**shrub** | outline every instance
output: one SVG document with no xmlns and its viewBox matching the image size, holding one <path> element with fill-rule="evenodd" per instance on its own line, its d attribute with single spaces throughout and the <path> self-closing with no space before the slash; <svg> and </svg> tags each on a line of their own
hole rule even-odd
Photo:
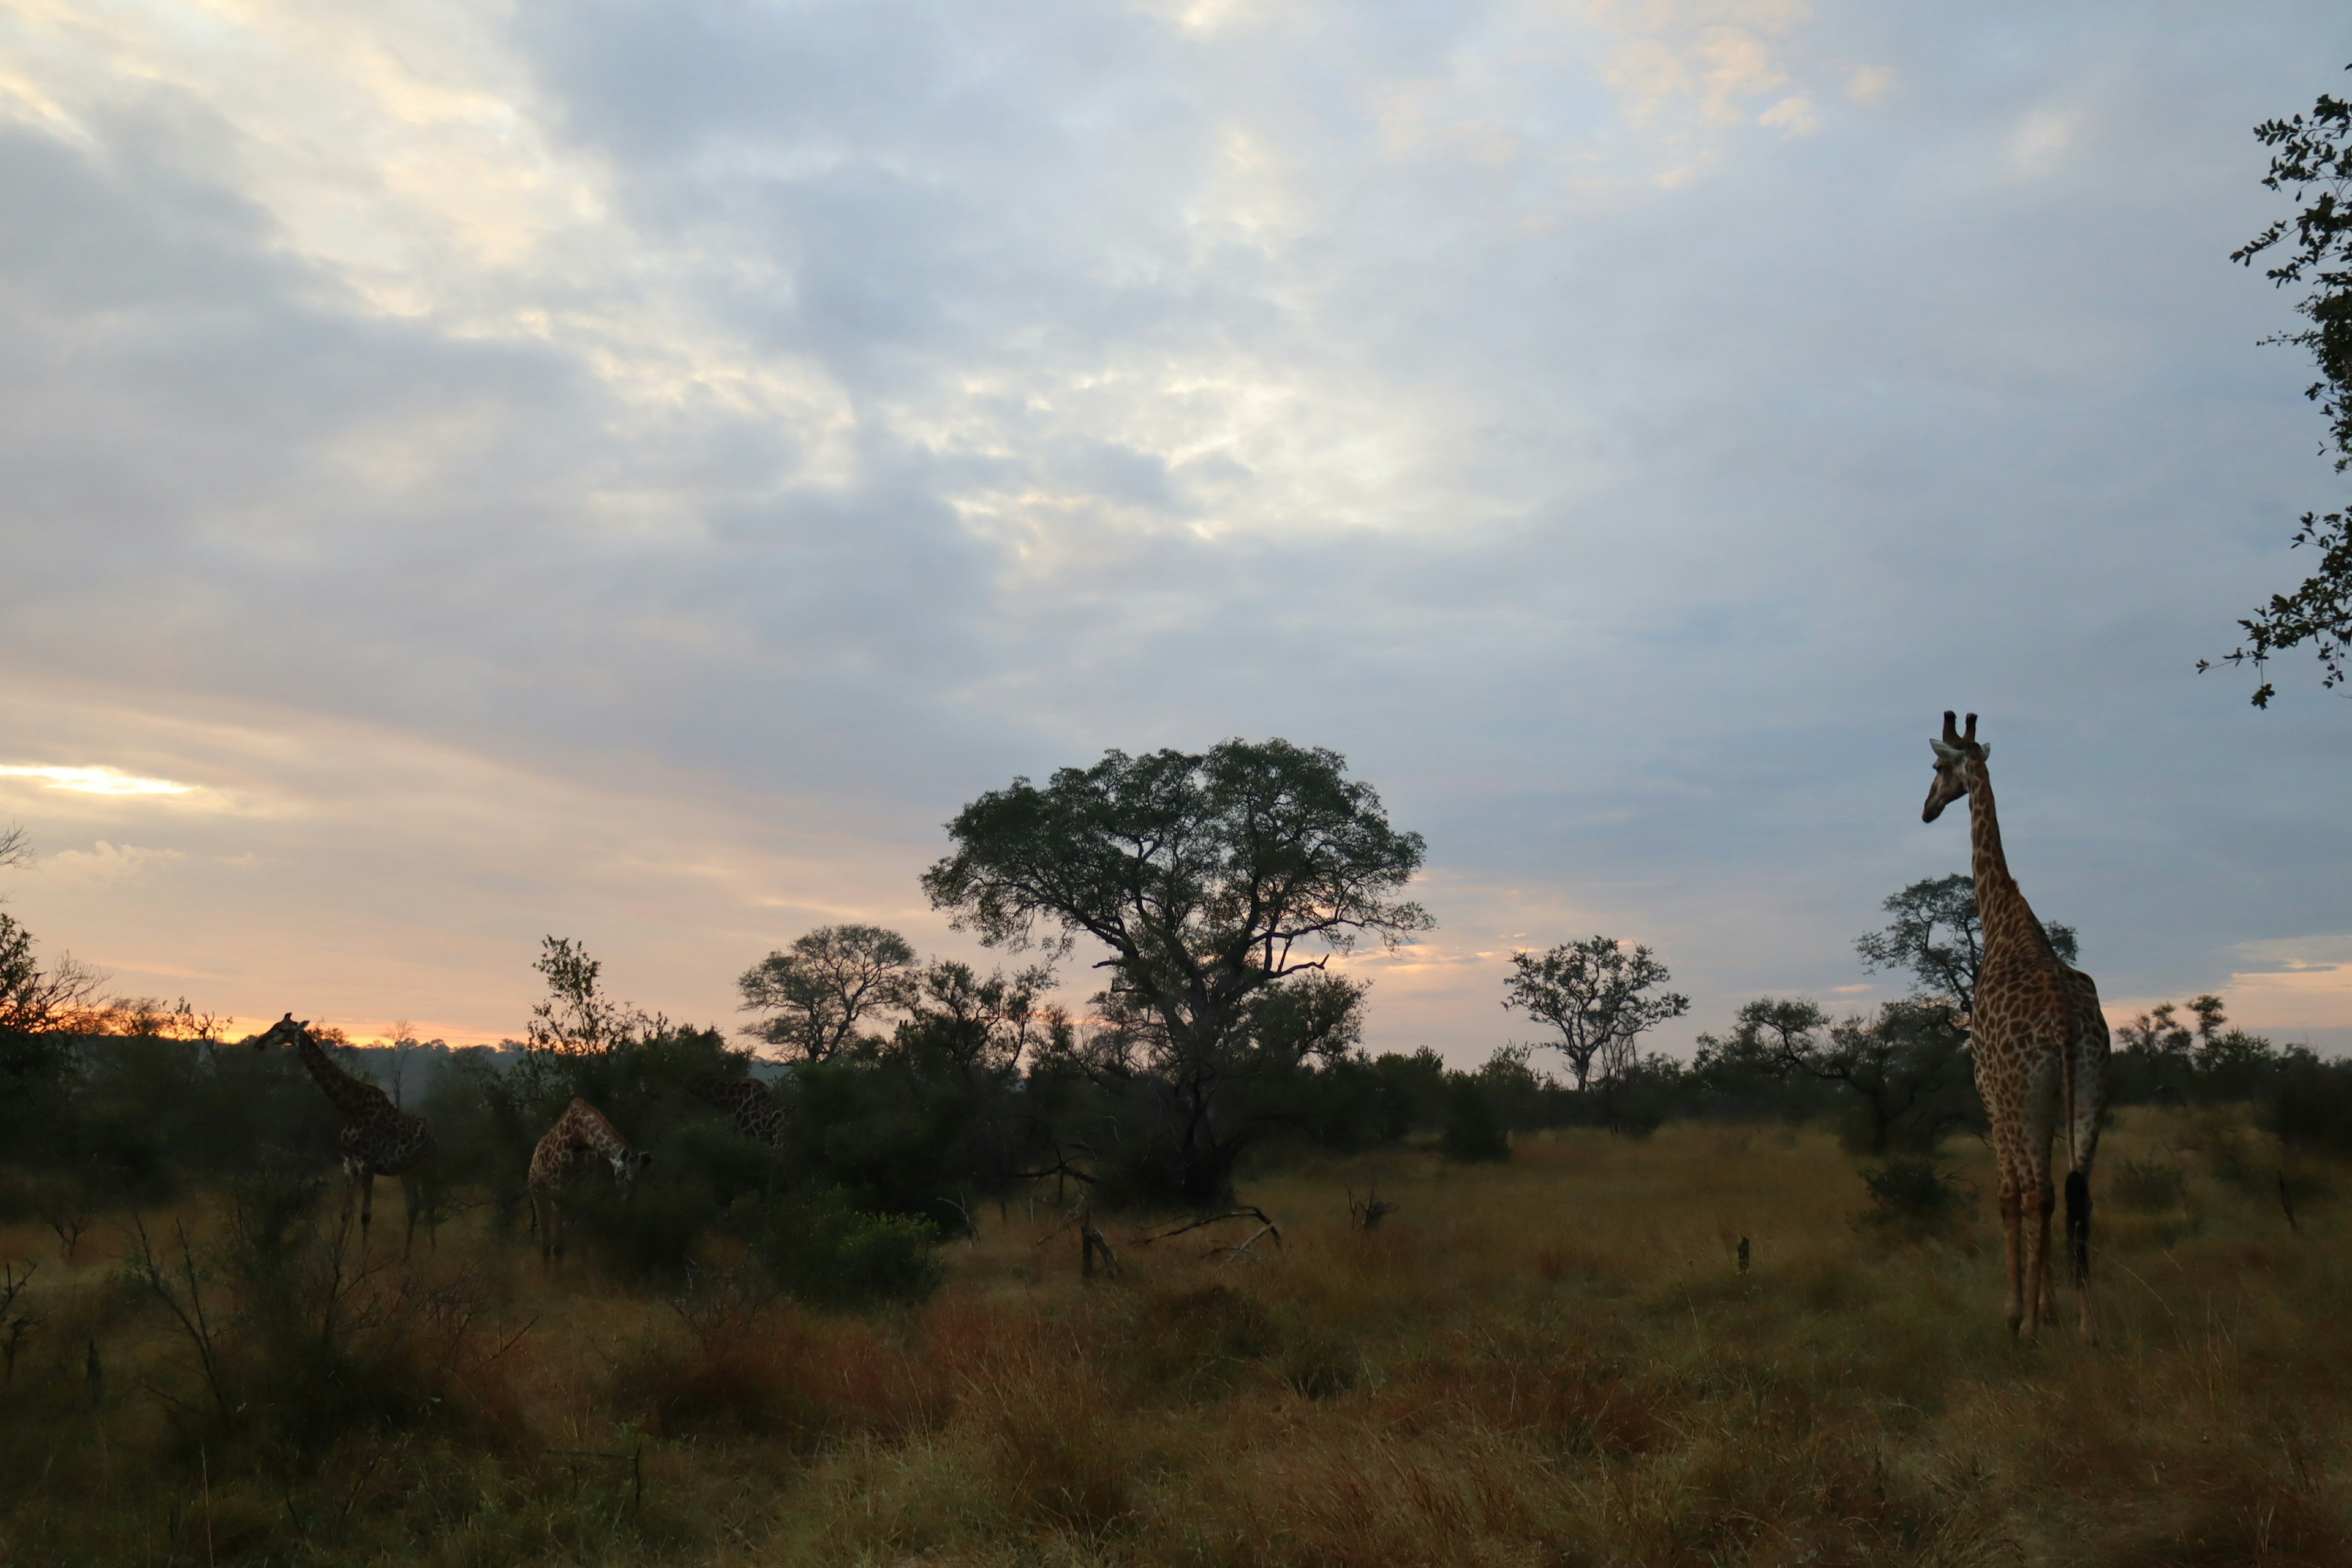
<svg viewBox="0 0 2352 1568">
<path fill-rule="evenodd" d="M 1465 1162 L 1506 1161 L 1511 1152 L 1507 1133 L 1494 1113 L 1485 1084 L 1473 1075 L 1456 1074 L 1448 1082 L 1442 1146 L 1446 1158 Z"/>
<path fill-rule="evenodd" d="M 868 1214 L 858 1211 L 836 1190 L 784 1196 L 748 1194 L 736 1200 L 728 1212 L 729 1227 L 747 1245 L 761 1269 L 785 1292 L 814 1304 L 848 1308 L 926 1300 L 938 1289 L 942 1273 L 935 1253 L 937 1233 L 930 1222 L 906 1215 Z"/>
<path fill-rule="evenodd" d="M 2352 1154 L 2352 1061 L 2323 1061 L 2305 1051 L 2288 1053 L 2266 1109 L 2266 1126 L 2291 1150 Z"/>
<path fill-rule="evenodd" d="M 1912 1236 L 1937 1234 L 1948 1229 L 1963 1211 L 1971 1194 L 1951 1171 L 1939 1169 L 1932 1158 L 1922 1155 L 1895 1155 L 1886 1160 L 1877 1170 L 1861 1173 L 1874 1206 L 1857 1218 L 1859 1223 L 1870 1228 Z"/>
</svg>

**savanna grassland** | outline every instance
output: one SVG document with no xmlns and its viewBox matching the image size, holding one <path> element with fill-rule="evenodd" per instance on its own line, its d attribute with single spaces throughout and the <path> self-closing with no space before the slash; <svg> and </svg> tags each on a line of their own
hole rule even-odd
<svg viewBox="0 0 2352 1568">
<path fill-rule="evenodd" d="M 1139 1246 L 1144 1215 L 1097 1215 L 1123 1271 L 1082 1279 L 1078 1239 L 1043 1204 L 984 1209 L 976 1238 L 941 1247 L 942 1284 L 922 1305 L 825 1314 L 753 1289 L 715 1252 L 686 1292 L 625 1289 L 583 1254 L 544 1271 L 532 1245 L 482 1207 L 456 1215 L 405 1268 L 381 1212 L 368 1262 L 336 1244 L 330 1192 L 308 1227 L 254 1223 L 218 1194 L 165 1212 L 107 1214 L 63 1261 L 58 1236 L 28 1223 L 0 1229 L 0 1258 L 38 1262 L 0 1419 L 0 1560 L 10 1563 L 2333 1563 L 2352 1560 L 2351 1342 L 2339 1327 L 2352 1274 L 2336 1172 L 2296 1169 L 2295 1230 L 2280 1206 L 2274 1149 L 2227 1110 L 2122 1110 L 2098 1173 L 2097 1348 L 2059 1322 L 2035 1349 L 2013 1348 L 1999 1318 L 2000 1237 L 1981 1191 L 1940 1236 L 1874 1222 L 1855 1163 L 1826 1131 L 1680 1121 L 1643 1141 L 1588 1130 L 1522 1136 L 1509 1163 L 1460 1166 L 1414 1150 L 1256 1172 L 1244 1191 L 1283 1227 L 1235 1258 L 1248 1221 Z M 1397 1210 L 1369 1234 L 1349 1219 L 1373 1180 Z M 1987 1164 L 1972 1142 L 1946 1161 L 1981 1190 Z"/>
</svg>

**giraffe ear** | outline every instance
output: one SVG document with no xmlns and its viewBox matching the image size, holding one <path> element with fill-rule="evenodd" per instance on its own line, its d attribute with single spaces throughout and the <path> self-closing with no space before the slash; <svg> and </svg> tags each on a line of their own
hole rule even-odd
<svg viewBox="0 0 2352 1568">
<path fill-rule="evenodd" d="M 1939 761 L 1948 761 L 1958 754 L 1957 749 L 1940 741 L 1930 738 L 1931 750 Z"/>
<path fill-rule="evenodd" d="M 653 1160 L 653 1154 L 649 1152 L 640 1151 L 636 1156 L 636 1163 L 641 1168 L 649 1165 Z"/>
<path fill-rule="evenodd" d="M 1990 743 L 1979 743 L 1978 750 L 1978 760 L 1980 762 L 1989 760 L 1990 754 Z"/>
</svg>

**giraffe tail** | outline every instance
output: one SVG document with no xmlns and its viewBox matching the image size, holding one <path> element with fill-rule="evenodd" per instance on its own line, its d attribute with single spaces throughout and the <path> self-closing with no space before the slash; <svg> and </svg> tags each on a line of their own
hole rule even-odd
<svg viewBox="0 0 2352 1568">
<path fill-rule="evenodd" d="M 2062 1052 L 2062 1074 L 2063 1110 L 2068 1139 L 2068 1169 L 2064 1187 L 2067 1244 L 2077 1285 L 2087 1283 L 2090 1205 L 2087 1173 L 2082 1167 L 2076 1123 L 2076 1041 L 2069 1037 Z"/>
<path fill-rule="evenodd" d="M 2076 1281 L 2080 1285 L 2087 1280 L 2089 1250 L 2090 1198 L 2086 1173 L 2079 1170 L 2069 1170 L 2065 1183 L 2066 1232 Z"/>
</svg>

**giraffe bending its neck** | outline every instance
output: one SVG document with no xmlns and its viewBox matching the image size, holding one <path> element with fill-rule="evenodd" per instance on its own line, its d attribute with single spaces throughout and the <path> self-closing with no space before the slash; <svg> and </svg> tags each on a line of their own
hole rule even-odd
<svg viewBox="0 0 2352 1568">
<path fill-rule="evenodd" d="M 253 1042 L 263 1052 L 274 1045 L 291 1045 L 344 1121 L 340 1140 L 348 1185 L 344 1205 L 347 1218 L 352 1190 L 360 1194 L 363 1247 L 371 1225 L 374 1178 L 381 1173 L 399 1177 L 408 1216 L 404 1256 L 411 1246 L 417 1219 L 425 1208 L 419 1170 L 435 1150 L 434 1137 L 425 1119 L 400 1111 L 382 1089 L 352 1075 L 334 1063 L 310 1031 L 307 1022 L 296 1022 L 289 1013 Z M 428 1223 L 428 1238 L 438 1242 Z"/>
<path fill-rule="evenodd" d="M 564 1193 L 600 1164 L 608 1168 L 624 1200 L 630 1194 L 637 1173 L 653 1159 L 650 1153 L 634 1150 L 601 1112 L 583 1099 L 574 1099 L 564 1113 L 536 1145 L 527 1176 L 534 1226 L 540 1234 L 543 1264 L 562 1257 L 562 1203 Z"/>
<path fill-rule="evenodd" d="M 784 1110 L 765 1082 L 751 1077 L 704 1075 L 689 1081 L 688 1090 L 724 1111 L 740 1133 L 750 1141 L 775 1149 L 783 1143 Z"/>
<path fill-rule="evenodd" d="M 2006 865 L 1987 765 L 1989 748 L 1976 742 L 1976 715 L 1969 714 L 1963 734 L 1948 710 L 1942 738 L 1932 742 L 1936 776 L 1922 814 L 1929 823 L 1962 795 L 1969 801 L 1975 889 L 1982 933 L 1982 955 L 1969 1029 L 1976 1075 L 1996 1154 L 2007 1269 L 2007 1317 L 2013 1332 L 2029 1343 L 2035 1338 L 2053 1285 L 2047 1256 L 2054 1194 L 2050 1172 L 2052 1138 L 2062 1128 L 2067 1139 L 2066 1221 L 2083 1332 L 2095 1339 L 2088 1296 L 2089 1179 L 2105 1104 L 2109 1037 L 2092 979 L 2061 961 Z"/>
</svg>

